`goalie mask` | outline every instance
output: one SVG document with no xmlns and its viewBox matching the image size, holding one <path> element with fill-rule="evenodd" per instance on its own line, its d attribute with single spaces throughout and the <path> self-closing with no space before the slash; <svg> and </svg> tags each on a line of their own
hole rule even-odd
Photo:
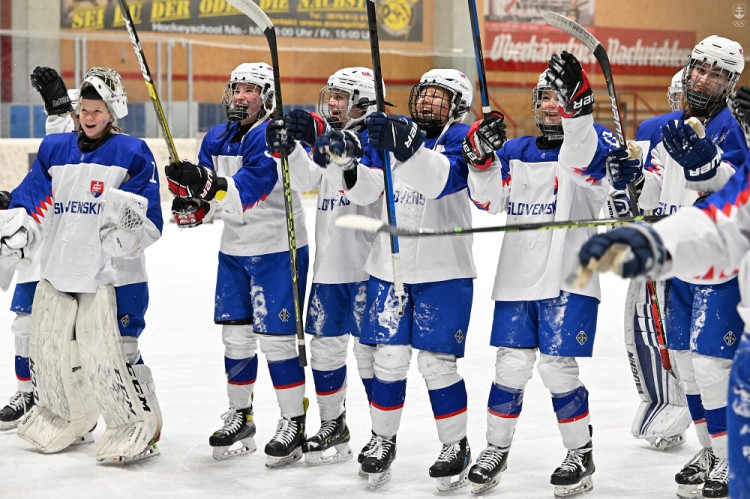
<svg viewBox="0 0 750 499">
<path fill-rule="evenodd" d="M 670 87 L 668 89 L 667 94 L 669 106 L 672 112 L 675 112 L 683 109 L 683 97 L 684 95 L 682 79 L 683 80 L 684 69 L 682 69 L 673 76 Z"/>
<path fill-rule="evenodd" d="M 563 138 L 562 118 L 559 114 L 559 105 L 558 96 L 556 90 L 546 81 L 545 76 L 548 70 L 546 70 L 540 74 L 538 82 L 532 91 L 532 100 L 531 111 L 537 126 L 543 135 L 550 140 L 559 140 Z"/>
<path fill-rule="evenodd" d="M 242 121 L 250 117 L 261 122 L 275 110 L 274 93 L 274 83 L 273 68 L 265 63 L 243 63 L 233 70 L 223 92 L 222 101 L 226 116 L 229 121 Z M 251 109 L 244 103 L 236 101 L 235 95 L 249 86 L 259 91 L 259 104 L 257 109 Z"/>
<path fill-rule="evenodd" d="M 430 136 L 438 134 L 446 127 L 465 118 L 471 106 L 473 95 L 473 88 L 467 77 L 459 71 L 452 69 L 432 69 L 422 76 L 419 83 L 412 88 L 409 99 L 409 108 L 410 114 L 415 123 Z"/>
<path fill-rule="evenodd" d="M 692 114 L 700 117 L 709 115 L 724 103 L 726 98 L 731 94 L 744 68 L 744 60 L 743 49 L 739 43 L 716 35 L 711 35 L 697 44 L 689 56 L 684 71 L 682 81 L 687 101 L 691 107 Z"/>
<path fill-rule="evenodd" d="M 365 117 L 376 110 L 376 98 L 373 73 L 369 68 L 361 67 L 351 67 L 338 70 L 328 78 L 327 85 L 320 90 L 318 106 L 318 113 L 323 116 L 332 128 L 339 130 L 355 127 L 364 121 Z M 385 86 L 382 91 L 385 97 Z"/>
<path fill-rule="evenodd" d="M 118 119 L 124 118 L 128 114 L 127 99 L 121 76 L 113 69 L 101 67 L 94 67 L 87 71 L 81 84 L 78 94 L 79 98 L 75 107 L 76 114 L 80 113 L 80 99 L 93 89 L 101 98 L 105 103 L 111 115 Z"/>
</svg>

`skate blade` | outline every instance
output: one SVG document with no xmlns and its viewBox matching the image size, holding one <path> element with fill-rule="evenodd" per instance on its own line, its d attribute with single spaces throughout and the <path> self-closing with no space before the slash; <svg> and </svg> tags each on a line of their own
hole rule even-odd
<svg viewBox="0 0 750 499">
<path fill-rule="evenodd" d="M 680 434 L 670 437 L 658 437 L 654 439 L 649 439 L 649 442 L 655 450 L 664 451 L 668 449 L 682 445 L 685 441 L 685 434 Z"/>
<path fill-rule="evenodd" d="M 244 455 L 253 453 L 258 449 L 253 438 L 249 437 L 236 442 L 231 446 L 218 446 L 213 448 L 213 459 L 221 461 Z"/>
<path fill-rule="evenodd" d="M 678 484 L 678 487 L 676 495 L 679 497 L 689 499 L 698 497 L 702 497 L 702 487 L 703 483 L 698 484 Z"/>
<path fill-rule="evenodd" d="M 436 485 L 439 492 L 448 492 L 460 489 L 469 485 L 469 482 L 467 476 L 467 471 L 469 470 L 465 470 L 456 476 L 441 477 L 436 479 Z"/>
<path fill-rule="evenodd" d="M 302 459 L 303 453 L 301 447 L 297 447 L 287 456 L 278 457 L 274 456 L 267 455 L 265 466 L 269 468 L 275 468 L 285 466 L 289 464 L 293 463 Z"/>
<path fill-rule="evenodd" d="M 498 474 L 489 481 L 485 483 L 479 484 L 481 483 L 471 483 L 471 494 L 480 494 L 495 487 L 499 484 L 500 480 L 500 474 Z"/>
<path fill-rule="evenodd" d="M 555 486 L 554 491 L 554 496 L 559 499 L 561 498 L 565 498 L 581 494 L 590 491 L 593 487 L 593 482 L 590 476 L 586 476 L 581 481 L 576 484 L 565 486 Z"/>
<path fill-rule="evenodd" d="M 71 446 L 76 445 L 80 445 L 92 443 L 94 442 L 93 434 L 92 432 L 88 432 L 88 433 L 78 437 L 70 444 Z"/>
<path fill-rule="evenodd" d="M 138 454 L 133 456 L 122 456 L 105 459 L 96 459 L 104 464 L 117 464 L 128 465 L 154 457 L 159 456 L 160 452 L 152 441 L 145 450 Z"/>
<path fill-rule="evenodd" d="M 390 469 L 380 473 L 367 473 L 368 477 L 368 486 L 372 489 L 376 489 L 382 486 L 388 482 L 391 478 L 392 473 Z"/>
<path fill-rule="evenodd" d="M 20 420 L 14 420 L 16 421 L 4 422 L 0 422 L 0 431 L 6 431 L 15 429 L 18 425 Z"/>
<path fill-rule="evenodd" d="M 350 460 L 353 458 L 353 453 L 348 442 L 344 442 L 323 451 L 316 451 L 305 453 L 305 463 L 310 466 L 316 466 L 332 464 Z"/>
<path fill-rule="evenodd" d="M 360 465 L 358 471 L 358 476 L 362 478 L 368 478 L 369 476 L 369 474 L 363 470 L 361 464 Z"/>
</svg>

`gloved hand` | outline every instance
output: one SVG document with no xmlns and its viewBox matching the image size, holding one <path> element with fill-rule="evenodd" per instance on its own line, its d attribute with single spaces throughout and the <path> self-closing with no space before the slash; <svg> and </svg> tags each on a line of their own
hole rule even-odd
<svg viewBox="0 0 750 499">
<path fill-rule="evenodd" d="M 36 66 L 30 76 L 31 85 L 40 93 L 44 101 L 46 113 L 51 116 L 63 114 L 74 111 L 64 82 L 55 69 L 46 67 Z"/>
<path fill-rule="evenodd" d="M 330 130 L 317 138 L 313 153 L 313 160 L 320 166 L 325 168 L 332 162 L 338 165 L 345 171 L 355 168 L 359 160 L 363 154 L 363 149 L 359 137 L 356 133 L 349 130 L 342 131 L 336 130 Z"/>
<path fill-rule="evenodd" d="M 304 142 L 307 146 L 312 147 L 315 143 L 317 138 L 325 132 L 328 127 L 326 121 L 317 113 L 299 109 L 295 109 L 285 116 L 284 123 L 288 134 L 295 140 Z"/>
<path fill-rule="evenodd" d="M 566 118 L 571 118 L 586 115 L 593 113 L 594 96 L 588 78 L 579 61 L 570 53 L 563 51 L 561 55 L 553 54 L 548 63 L 549 71 L 545 74 L 545 78 L 559 95 L 560 107 L 559 113 Z"/>
<path fill-rule="evenodd" d="M 210 204 L 200 199 L 174 197 L 172 204 L 172 215 L 174 220 L 180 228 L 188 228 L 195 227 L 202 224 L 210 209 Z"/>
<path fill-rule="evenodd" d="M 620 227 L 602 234 L 595 235 L 584 244 L 579 252 L 579 262 L 582 268 L 601 272 L 611 271 L 626 279 L 641 276 L 652 279 L 657 277 L 664 271 L 667 258 L 667 251 L 663 244 L 659 235 L 648 224 L 634 224 L 624 227 Z"/>
<path fill-rule="evenodd" d="M 730 110 L 737 121 L 745 128 L 750 127 L 750 87 L 746 86 L 741 86 L 729 97 L 728 102 Z"/>
<path fill-rule="evenodd" d="M 471 126 L 463 142 L 462 147 L 463 155 L 467 162 L 476 168 L 482 170 L 486 170 L 491 165 L 494 151 L 499 150 L 507 140 L 506 131 L 506 127 L 503 114 L 498 111 L 492 111 L 491 117 L 487 119 L 483 119 L 476 122 Z"/>
<path fill-rule="evenodd" d="M 605 162 L 607 178 L 613 188 L 619 191 L 625 190 L 632 181 L 638 186 L 643 183 L 644 179 L 642 159 L 642 149 L 634 142 L 629 142 L 628 148 L 620 147 L 611 152 L 607 157 Z"/>
<path fill-rule="evenodd" d="M 662 133 L 662 141 L 669 155 L 684 168 L 685 178 L 689 181 L 705 181 L 714 177 L 721 162 L 721 158 L 717 146 L 705 136 L 701 138 L 689 124 L 681 120 L 669 122 L 661 127 Z"/>
<path fill-rule="evenodd" d="M 196 165 L 188 161 L 183 160 L 179 163 L 170 163 L 166 168 L 166 174 L 168 182 L 168 187 L 171 193 L 177 197 L 186 198 L 197 198 L 206 201 L 211 201 L 215 196 L 218 191 L 227 189 L 227 183 L 225 178 L 218 176 L 214 170 L 201 166 Z"/>
<path fill-rule="evenodd" d="M 7 191 L 0 191 L 0 210 L 3 210 L 8 209 L 12 199 L 11 197 L 11 193 Z"/>
<path fill-rule="evenodd" d="M 398 115 L 381 113 L 372 113 L 365 120 L 369 133 L 369 142 L 376 149 L 384 149 L 393 152 L 397 160 L 405 163 L 421 146 L 425 139 L 425 132 L 419 129 L 416 123 Z"/>
<path fill-rule="evenodd" d="M 280 118 L 275 118 L 270 121 L 266 128 L 266 145 L 273 156 L 278 158 L 283 153 L 288 156 L 295 149 L 295 141 L 294 139 L 285 127 L 285 121 Z"/>
</svg>

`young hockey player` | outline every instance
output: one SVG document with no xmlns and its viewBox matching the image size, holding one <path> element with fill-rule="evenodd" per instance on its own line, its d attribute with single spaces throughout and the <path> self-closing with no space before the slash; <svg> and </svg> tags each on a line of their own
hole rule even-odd
<svg viewBox="0 0 750 499">
<path fill-rule="evenodd" d="M 224 223 L 219 254 L 214 321 L 222 327 L 229 410 L 222 416 L 226 424 L 208 438 L 216 460 L 255 451 L 252 395 L 258 367 L 257 351 L 258 345 L 266 357 L 281 413 L 275 435 L 265 447 L 268 467 L 282 466 L 301 459 L 305 438 L 304 375 L 296 349 L 294 301 L 290 267 L 283 188 L 276 164 L 266 148 L 265 133 L 268 116 L 274 111 L 274 88 L 273 69 L 265 63 L 242 63 L 232 73 L 221 98 L 229 123 L 212 128 L 204 138 L 200 149 L 198 165 L 186 161 L 166 167 L 170 190 L 176 197 L 172 206 L 175 219 L 180 226 L 193 227 L 201 224 L 213 203 L 221 210 Z M 300 291 L 303 296 L 308 264 L 307 236 L 299 193 L 292 191 Z"/>
<path fill-rule="evenodd" d="M 351 459 L 350 433 L 346 423 L 345 406 L 347 379 L 346 361 L 350 336 L 354 336 L 354 351 L 360 375 L 369 401 L 372 392 L 374 347 L 359 342 L 368 275 L 364 270 L 365 261 L 371 250 L 373 235 L 359 231 L 350 231 L 334 228 L 334 221 L 341 215 L 353 213 L 376 218 L 381 211 L 380 200 L 364 207 L 351 203 L 346 196 L 343 173 L 357 163 L 351 158 L 343 164 L 338 164 L 324 150 L 310 158 L 305 148 L 314 146 L 319 137 L 325 135 L 318 146 L 336 150 L 336 146 L 365 150 L 373 166 L 381 167 L 380 159 L 367 145 L 367 131 L 364 126 L 365 117 L 375 111 L 375 91 L 372 70 L 362 67 L 349 67 L 335 72 L 321 90 L 317 114 L 302 110 L 293 110 L 281 123 L 274 119 L 267 128 L 267 144 L 273 153 L 284 149 L 288 156 L 293 187 L 301 192 L 318 188 L 316 224 L 316 253 L 306 321 L 306 332 L 312 335 L 310 342 L 311 364 L 322 424 L 318 432 L 305 442 L 305 463 L 312 465 L 328 464 Z M 381 171 L 373 169 L 365 174 L 377 176 L 382 184 Z"/>
<path fill-rule="evenodd" d="M 577 265 L 575 257 L 581 244 L 595 232 L 595 228 L 506 234 L 503 240 L 493 294 L 495 309 L 490 343 L 497 348 L 494 379 L 488 402 L 487 448 L 483 450 L 469 474 L 475 492 L 482 492 L 497 485 L 506 466 L 515 427 L 521 412 L 525 386 L 531 377 L 537 349 L 540 353 L 537 370 L 550 393 L 567 456 L 551 476 L 557 498 L 591 490 L 594 467 L 587 391 L 580 379 L 576 357 L 591 357 L 593 349 L 600 293 L 598 281 L 593 281 L 583 290 L 574 290 L 563 280 Z M 475 205 L 492 213 L 506 212 L 510 223 L 596 218 L 604 204 L 609 187 L 606 182 L 604 160 L 617 144 L 613 133 L 593 121 L 593 94 L 586 75 L 577 59 L 566 51 L 559 56 L 553 55 L 532 94 L 532 110 L 542 136 L 527 136 L 509 140 L 498 152 L 492 140 L 492 122 L 481 121 L 474 124 L 464 143 L 472 159 L 469 177 L 469 186 Z"/>
<path fill-rule="evenodd" d="M 643 185 L 640 206 L 644 209 L 653 209 L 658 214 L 670 214 L 721 188 L 745 159 L 748 149 L 740 127 L 725 104 L 744 68 L 743 49 L 737 42 L 713 35 L 698 43 L 689 56 L 683 75 L 683 86 L 690 115 L 700 120 L 705 137 L 698 142 L 700 149 L 685 148 L 685 140 L 695 134 L 684 121 L 687 116 L 681 110 L 671 114 L 663 127 L 652 136 L 651 162 L 644 171 L 637 165 L 627 165 L 621 160 L 608 161 L 608 175 L 625 183 L 632 181 Z M 737 331 L 742 329 L 742 322 L 736 308 L 740 298 L 738 281 L 733 274 L 712 273 L 703 275 L 678 274 L 670 282 L 665 307 L 665 323 L 668 347 L 676 361 L 677 370 L 686 392 L 690 412 L 702 449 L 675 477 L 680 497 L 692 497 L 704 482 L 710 493 L 720 493 L 726 486 L 726 424 L 726 392 L 720 388 L 726 385 L 737 344 Z"/>
<path fill-rule="evenodd" d="M 3 212 L 1 262 L 6 268 L 27 265 L 30 256 L 39 258 L 42 279 L 36 289 L 31 319 L 30 366 L 36 404 L 18 425 L 18 435 L 46 453 L 56 452 L 79 440 L 95 425 L 100 411 L 108 427 L 97 446 L 96 458 L 100 461 L 131 461 L 159 454 L 155 446 L 161 430 L 161 417 L 149 368 L 142 362 L 135 337 L 122 333 L 116 319 L 124 308 L 141 306 L 128 294 L 119 294 L 115 287 L 130 282 L 143 282 L 146 278 L 138 264 L 124 268 L 119 265 L 129 260 L 139 262 L 144 249 L 160 237 L 162 224 L 155 160 L 143 141 L 121 134 L 112 122 L 127 115 L 127 102 L 120 75 L 109 68 L 92 68 L 84 76 L 77 110 L 82 124 L 79 134 L 52 134 L 43 140 L 31 171 L 13 193 L 9 210 Z"/>
</svg>

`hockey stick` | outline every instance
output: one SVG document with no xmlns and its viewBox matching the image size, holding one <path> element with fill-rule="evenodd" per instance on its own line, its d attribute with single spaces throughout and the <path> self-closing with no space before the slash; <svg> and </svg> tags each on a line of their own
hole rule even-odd
<svg viewBox="0 0 750 499">
<path fill-rule="evenodd" d="M 142 74 L 144 80 L 146 84 L 148 93 L 152 101 L 162 133 L 166 142 L 171 163 L 179 163 L 179 159 L 166 117 L 155 86 L 132 19 L 126 0 L 119 0 L 119 5 L 123 15 L 124 21 L 132 43 Z"/>
<path fill-rule="evenodd" d="M 579 24 L 558 13 L 549 12 L 544 15 L 544 19 L 547 24 L 560 29 L 575 38 L 586 46 L 591 51 L 598 62 L 607 86 L 615 127 L 615 132 L 618 143 L 621 147 L 627 147 L 619 104 L 615 89 L 610 62 L 607 54 L 602 44 L 592 34 Z M 656 335 L 663 367 L 668 371 L 672 369 L 663 326 L 663 322 L 654 281 L 647 281 L 646 285 L 651 301 Z M 638 194 L 635 182 L 630 182 L 627 187 L 628 194 L 631 204 L 631 212 L 634 219 L 641 215 L 638 203 Z"/>
<path fill-rule="evenodd" d="M 305 340 L 302 319 L 302 308 L 299 277 L 297 262 L 297 254 L 294 215 L 288 159 L 285 152 L 281 151 L 280 159 L 287 224 L 288 241 L 295 314 L 297 342 L 300 367 L 305 367 L 307 363 Z M 278 55 L 275 29 L 273 23 L 258 5 L 251 0 L 227 0 L 227 2 L 251 19 L 263 31 L 268 43 L 271 56 L 274 80 L 275 114 L 276 119 L 283 119 L 283 104 L 281 90 Z"/>
<path fill-rule="evenodd" d="M 335 224 L 338 227 L 375 233 L 379 232 L 392 234 L 404 237 L 440 236 L 457 235 L 466 235 L 478 233 L 499 232 L 516 232 L 536 230 L 570 229 L 614 225 L 623 225 L 636 222 L 655 222 L 665 217 L 660 215 L 652 216 L 641 216 L 629 218 L 593 219 L 562 221 L 542 222 L 481 227 L 457 227 L 450 229 L 438 229 L 420 228 L 416 229 L 402 228 L 389 225 L 378 219 L 368 217 L 361 215 L 351 214 L 341 216 L 336 219 Z"/>
<path fill-rule="evenodd" d="M 491 110 L 486 79 L 486 72 L 484 63 L 480 32 L 477 13 L 476 0 L 468 0 L 475 55 L 477 68 L 477 72 L 479 83 L 483 117 L 488 120 L 491 116 Z"/>
<path fill-rule="evenodd" d="M 377 112 L 385 112 L 385 107 L 382 72 L 380 57 L 375 0 L 368 0 L 367 7 L 371 56 L 373 67 Z M 382 155 L 384 178 L 384 189 L 388 222 L 390 226 L 396 227 L 396 217 L 392 170 L 390 164 L 390 156 L 388 151 L 382 150 Z M 390 233 L 390 241 L 394 279 L 394 294 L 402 304 L 405 297 L 401 267 L 401 259 L 397 234 Z"/>
</svg>

